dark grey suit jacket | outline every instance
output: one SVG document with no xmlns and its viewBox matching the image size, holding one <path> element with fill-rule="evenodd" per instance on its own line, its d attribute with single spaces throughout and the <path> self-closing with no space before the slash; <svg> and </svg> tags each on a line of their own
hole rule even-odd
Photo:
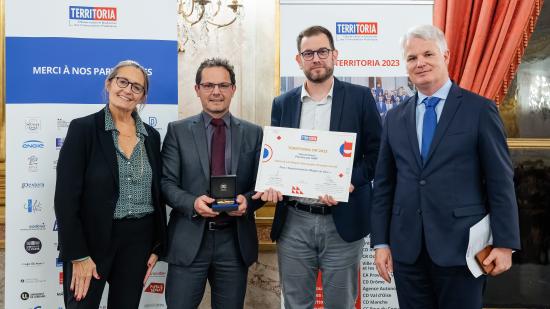
<svg viewBox="0 0 550 309">
<path fill-rule="evenodd" d="M 201 195 L 208 195 L 210 184 L 210 167 L 205 126 L 203 116 L 199 114 L 188 118 L 170 123 L 168 127 L 162 150 L 163 166 L 163 174 L 161 182 L 162 191 L 168 205 L 173 208 L 170 217 L 168 228 L 168 246 L 166 262 L 184 266 L 190 265 L 196 257 L 202 241 L 205 230 L 205 219 L 199 216 L 194 216 L 194 200 Z M 258 248 L 254 211 L 263 205 L 262 201 L 251 200 L 254 188 L 262 140 L 262 131 L 260 127 L 249 122 L 231 116 L 231 173 L 237 175 L 237 194 L 242 194 L 247 198 L 248 208 L 246 215 L 236 218 L 239 247 L 244 263 L 249 266 L 257 260 Z"/>
</svg>

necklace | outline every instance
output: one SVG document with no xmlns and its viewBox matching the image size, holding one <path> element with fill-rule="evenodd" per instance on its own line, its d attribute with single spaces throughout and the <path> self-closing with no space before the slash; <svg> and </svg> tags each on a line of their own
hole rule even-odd
<svg viewBox="0 0 550 309">
<path fill-rule="evenodd" d="M 143 177 L 144 171 L 144 165 L 143 144 L 142 140 L 138 136 L 138 142 L 136 146 L 137 148 L 138 146 L 140 154 L 139 157 L 140 157 L 139 164 L 140 162 L 139 169 L 139 175 L 132 164 L 130 164 L 130 169 L 132 176 L 135 180 L 137 180 Z"/>
</svg>

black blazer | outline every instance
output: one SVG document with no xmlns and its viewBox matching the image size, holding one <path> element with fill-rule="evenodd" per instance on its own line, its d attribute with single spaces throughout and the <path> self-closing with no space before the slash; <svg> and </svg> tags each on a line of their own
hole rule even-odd
<svg viewBox="0 0 550 309">
<path fill-rule="evenodd" d="M 340 81 L 335 77 L 333 91 L 330 125 L 330 131 L 353 132 L 357 134 L 354 160 L 351 181 L 355 188 L 349 197 L 348 203 L 341 203 L 331 208 L 334 222 L 337 230 L 342 239 L 349 242 L 358 240 L 370 233 L 371 184 L 378 155 L 381 130 L 381 123 L 379 113 L 369 88 Z M 274 99 L 272 108 L 271 125 L 279 127 L 299 128 L 302 104 L 300 96 L 302 87 L 298 87 Z M 287 208 L 286 204 L 287 196 L 283 201 L 277 204 L 270 238 L 274 241 L 278 239 L 283 228 L 287 213 Z"/>
<path fill-rule="evenodd" d="M 54 207 L 58 225 L 58 231 L 60 258 L 64 261 L 70 261 L 84 257 L 89 256 L 97 263 L 106 255 L 109 248 L 114 210 L 118 199 L 119 190 L 118 167 L 114 142 L 110 131 L 105 131 L 105 113 L 103 109 L 96 113 L 71 121 L 67 134 L 58 159 Z M 145 145 L 153 176 L 152 185 L 153 204 L 155 209 L 155 242 L 154 253 L 162 255 L 165 247 L 166 213 L 160 190 L 161 165 L 159 133 L 149 125 L 145 124 L 148 135 L 145 140 Z"/>
</svg>

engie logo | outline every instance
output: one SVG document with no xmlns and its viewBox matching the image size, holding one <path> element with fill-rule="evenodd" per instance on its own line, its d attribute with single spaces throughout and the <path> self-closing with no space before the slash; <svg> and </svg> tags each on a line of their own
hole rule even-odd
<svg viewBox="0 0 550 309">
<path fill-rule="evenodd" d="M 378 35 L 378 22 L 336 22 L 336 34 L 339 35 Z"/>
<path fill-rule="evenodd" d="M 27 140 L 29 141 L 25 141 L 22 145 L 22 148 L 27 149 L 42 149 L 45 147 L 44 143 L 38 140 Z"/>
<path fill-rule="evenodd" d="M 301 135 L 301 140 L 306 141 L 313 141 L 311 142 L 317 141 L 318 137 L 317 136 Z"/>
<path fill-rule="evenodd" d="M 69 6 L 69 20 L 82 20 L 105 21 L 117 21 L 117 9 L 114 7 L 95 7 L 73 6 Z"/>
</svg>

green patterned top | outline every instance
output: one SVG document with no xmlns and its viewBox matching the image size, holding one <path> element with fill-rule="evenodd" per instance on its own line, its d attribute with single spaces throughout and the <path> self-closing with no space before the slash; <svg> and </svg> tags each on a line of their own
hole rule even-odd
<svg viewBox="0 0 550 309">
<path fill-rule="evenodd" d="M 139 218 L 154 212 L 152 197 L 152 170 L 148 158 L 144 143 L 145 139 L 148 135 L 143 123 L 136 111 L 131 114 L 136 124 L 136 131 L 138 142 L 134 148 L 129 159 L 125 156 L 118 143 L 119 132 L 115 125 L 108 106 L 105 106 L 105 131 L 111 131 L 116 151 L 118 165 L 119 181 L 119 197 L 116 204 L 114 215 L 114 219 L 131 218 Z"/>
</svg>

